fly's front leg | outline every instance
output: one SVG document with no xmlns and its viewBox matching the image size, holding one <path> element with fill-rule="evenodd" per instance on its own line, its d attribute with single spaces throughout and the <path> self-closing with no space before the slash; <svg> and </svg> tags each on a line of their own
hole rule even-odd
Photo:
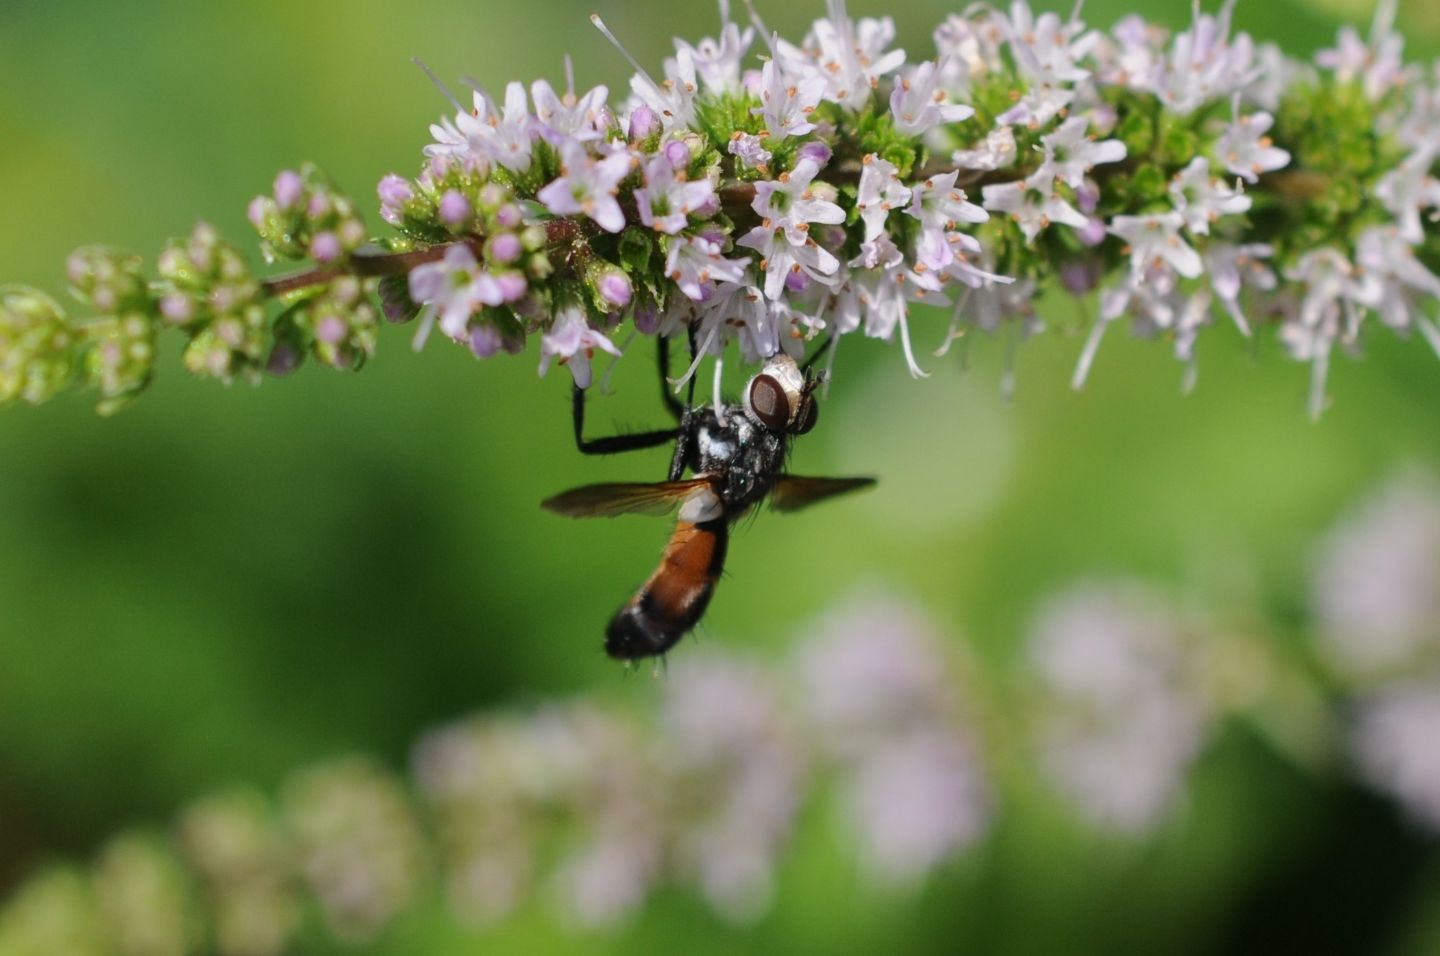
<svg viewBox="0 0 1440 956">
<path fill-rule="evenodd" d="M 693 418 L 695 382 L 696 376 L 692 374 L 688 384 L 686 403 L 680 413 L 680 425 L 668 477 L 669 481 L 678 481 L 683 477 L 690 455 L 691 444 L 694 440 Z M 692 325 L 687 331 L 692 364 L 696 359 L 697 345 L 694 327 Z M 662 351 L 662 385 L 667 384 L 669 379 L 664 374 L 668 369 L 668 347 Z M 673 397 L 666 388 L 668 401 L 674 402 Z"/>
<path fill-rule="evenodd" d="M 585 390 L 573 385 L 572 404 L 574 435 L 577 448 L 584 455 L 604 455 L 658 447 L 676 440 L 679 433 L 678 428 L 619 435 L 596 439 L 583 438 L 585 409 Z"/>
</svg>

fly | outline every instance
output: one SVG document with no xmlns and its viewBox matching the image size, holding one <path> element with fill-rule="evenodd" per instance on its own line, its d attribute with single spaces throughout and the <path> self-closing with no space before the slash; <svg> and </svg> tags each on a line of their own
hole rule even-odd
<svg viewBox="0 0 1440 956">
<path fill-rule="evenodd" d="M 676 523 L 656 571 L 611 618 L 606 630 L 605 650 L 612 658 L 628 661 L 664 654 L 698 623 L 708 606 L 725 563 L 730 527 L 767 496 L 775 510 L 791 511 L 834 496 L 874 485 L 874 478 L 821 478 L 790 475 L 783 470 L 792 439 L 813 429 L 819 416 L 815 393 L 820 379 L 784 353 L 771 357 L 746 386 L 742 402 L 695 407 L 692 382 L 689 399 L 683 406 L 667 389 L 668 355 L 665 338 L 659 338 L 662 391 L 666 405 L 679 422 L 676 428 L 587 440 L 583 436 L 585 393 L 577 387 L 573 393 L 573 424 L 577 446 L 582 453 L 602 455 L 675 444 L 666 482 L 596 484 L 573 489 L 541 502 L 544 509 L 571 517 L 611 517 L 630 513 L 665 515 L 678 511 Z"/>
</svg>

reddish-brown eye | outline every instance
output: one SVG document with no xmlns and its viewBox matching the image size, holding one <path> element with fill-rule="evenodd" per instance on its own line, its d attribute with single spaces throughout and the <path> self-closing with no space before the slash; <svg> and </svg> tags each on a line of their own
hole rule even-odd
<svg viewBox="0 0 1440 956">
<path fill-rule="evenodd" d="M 756 418 L 767 427 L 776 431 L 784 431 L 789 423 L 790 414 L 789 401 L 780 383 L 770 375 L 760 374 L 753 379 L 749 387 L 748 396 L 750 408 Z"/>
<path fill-rule="evenodd" d="M 818 404 L 807 394 L 802 398 L 795 424 L 791 430 L 794 434 L 799 435 L 807 433 L 814 428 L 818 418 Z"/>
</svg>

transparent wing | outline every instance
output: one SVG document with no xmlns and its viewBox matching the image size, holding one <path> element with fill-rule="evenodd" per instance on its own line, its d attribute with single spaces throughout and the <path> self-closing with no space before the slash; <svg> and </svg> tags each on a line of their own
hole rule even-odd
<svg viewBox="0 0 1440 956">
<path fill-rule="evenodd" d="M 824 478 L 782 475 L 776 481 L 770 494 L 771 505 L 776 510 L 784 512 L 793 511 L 835 496 L 870 487 L 876 484 L 876 479 L 868 477 Z"/>
<path fill-rule="evenodd" d="M 711 480 L 704 477 L 685 481 L 650 483 L 607 483 L 584 486 L 557 495 L 542 502 L 540 507 L 558 514 L 573 517 L 613 517 L 625 514 L 641 514 L 663 516 L 673 511 L 696 490 L 711 487 Z"/>
</svg>

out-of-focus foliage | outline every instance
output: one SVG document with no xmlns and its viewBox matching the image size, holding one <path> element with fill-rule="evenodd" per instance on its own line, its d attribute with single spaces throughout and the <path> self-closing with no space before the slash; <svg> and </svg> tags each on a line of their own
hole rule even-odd
<svg viewBox="0 0 1440 956">
<path fill-rule="evenodd" d="M 404 335 L 381 329 L 377 359 L 362 378 L 317 375 L 228 390 L 172 374 L 123 417 L 97 421 L 83 397 L 0 415 L 0 885 L 9 886 L 57 854 L 145 871 L 163 904 L 167 868 L 143 843 L 107 848 L 112 834 L 136 825 L 164 826 L 197 797 L 239 783 L 275 798 L 288 772 L 339 752 L 370 751 L 397 769 L 423 729 L 479 708 L 583 691 L 647 714 L 665 685 L 622 677 L 599 651 L 602 622 L 652 566 L 666 529 L 659 521 L 567 523 L 538 511 L 538 499 L 575 483 L 659 477 L 665 455 L 581 460 L 570 444 L 566 381 L 537 379 L 526 360 L 480 366 L 456 349 L 411 355 Z M 880 474 L 877 493 L 796 516 L 761 515 L 735 536 L 729 572 L 695 641 L 780 658 L 800 625 L 873 582 L 911 593 L 941 629 L 951 653 L 983 674 L 1027 666 L 1026 628 L 1037 602 L 1078 578 L 1117 573 L 1224 595 L 1264 611 L 1280 651 L 1303 630 L 1312 542 L 1343 508 L 1404 464 L 1440 465 L 1440 371 L 1425 350 L 1379 340 L 1364 361 L 1336 369 L 1332 387 L 1345 395 L 1317 427 L 1304 420 L 1305 373 L 1224 334 L 1202 344 L 1205 388 L 1182 399 L 1175 371 L 1135 343 L 1110 342 L 1084 395 L 1065 387 L 1081 344 L 1071 312 L 1053 302 L 1057 332 L 1022 352 L 1014 402 L 999 399 L 1003 342 L 958 349 L 915 383 L 892 351 L 855 345 L 841 352 L 820 427 L 795 449 L 796 472 Z M 9 184 L 0 252 L 6 275 L 57 288 L 64 257 L 80 240 L 150 250 L 201 217 L 243 235 L 245 204 L 280 169 L 314 156 L 354 192 L 386 170 L 412 168 L 425 126 L 449 107 L 407 61 L 420 54 L 447 78 L 469 72 L 492 87 L 513 76 L 561 75 L 561 54 L 572 53 L 579 77 L 614 83 L 630 72 L 589 28 L 578 4 L 191 3 L 9 3 L 0 12 L 0 181 Z M 576 934 L 539 906 L 477 936 L 430 907 L 372 952 L 614 949 L 1053 952 L 1204 951 L 1240 935 L 1427 952 L 1440 936 L 1440 862 L 1392 806 L 1352 790 L 1325 770 L 1302 772 L 1253 724 L 1224 724 L 1193 774 L 1188 802 L 1151 842 L 1098 839 L 999 770 L 1010 800 L 979 847 L 910 892 L 878 892 L 860 878 L 860 849 L 835 840 L 829 806 L 806 813 L 778 875 L 775 906 L 756 926 L 734 929 L 685 891 L 666 891 L 611 936 Z M 711 9 L 594 4 L 644 62 L 658 62 L 672 36 L 711 27 Z M 1301 53 L 1333 41 L 1331 14 L 1296 3 L 1244 2 L 1237 25 Z M 595 423 L 641 428 L 657 418 L 652 367 L 637 353 L 615 372 L 616 396 L 594 402 Z M 1412 58 L 1435 55 L 1434 15 L 1417 2 L 1401 9 Z M 905 32 L 950 8 L 912 0 L 887 6 Z M 801 4 L 763 11 L 776 27 L 793 34 L 820 11 Z M 80 892 L 63 873 L 34 890 L 62 909 Z M 1025 724 L 1023 711 L 983 710 L 992 736 Z M 940 341 L 944 314 L 914 322 L 918 347 Z M 1094 0 L 1085 17 L 1106 25 L 1128 9 Z M 1190 11 L 1180 3 L 1146 15 L 1181 24 Z M 1279 700 L 1277 722 L 1304 704 Z"/>
</svg>

